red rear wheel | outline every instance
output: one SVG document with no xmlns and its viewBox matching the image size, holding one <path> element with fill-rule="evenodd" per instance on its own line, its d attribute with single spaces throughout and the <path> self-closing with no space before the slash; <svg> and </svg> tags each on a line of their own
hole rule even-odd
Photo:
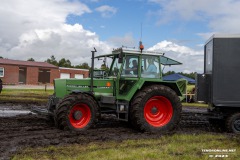
<svg viewBox="0 0 240 160">
<path fill-rule="evenodd" d="M 173 113 L 173 109 L 170 101 L 166 98 L 162 96 L 155 96 L 151 98 L 150 98 L 145 105 L 144 110 L 144 117 L 149 124 L 155 127 L 161 127 L 167 124 L 168 124 L 172 117 Z"/>
<path fill-rule="evenodd" d="M 156 85 L 151 85 L 147 86 L 147 85 L 140 90 L 136 94 L 131 102 L 129 119 L 133 127 L 139 130 L 143 131 L 163 133 L 168 133 L 173 130 L 177 127 L 180 121 L 182 106 L 179 98 L 175 91 L 167 86 L 161 85 L 154 84 Z"/>
<path fill-rule="evenodd" d="M 81 103 L 74 105 L 70 111 L 69 116 L 68 114 L 69 120 L 71 124 L 74 128 L 83 128 L 90 122 L 91 116 L 91 111 L 88 105 Z"/>
</svg>

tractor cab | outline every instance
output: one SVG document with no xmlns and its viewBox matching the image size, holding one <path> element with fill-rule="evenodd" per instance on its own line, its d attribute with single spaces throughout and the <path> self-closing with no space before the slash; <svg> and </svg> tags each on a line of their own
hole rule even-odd
<svg viewBox="0 0 240 160">
<path fill-rule="evenodd" d="M 143 51 L 132 49 L 121 48 L 113 50 L 112 54 L 101 55 L 94 58 L 98 59 L 107 58 L 112 60 L 110 68 L 108 73 L 106 79 L 110 79 L 114 81 L 115 86 L 114 87 L 114 92 L 113 96 L 120 100 L 130 101 L 139 88 L 141 86 L 145 84 L 153 82 L 167 83 L 162 80 L 162 71 L 165 66 L 180 65 L 181 63 L 165 56 L 164 57 L 164 53 L 148 51 Z M 184 87 L 179 89 L 175 82 L 166 82 L 172 87 L 179 90 L 178 95 L 182 97 L 182 92 L 184 92 Z"/>
<path fill-rule="evenodd" d="M 114 50 L 113 50 L 112 54 L 102 55 L 95 57 L 95 58 L 99 59 L 104 57 L 105 58 L 107 57 L 112 59 L 112 61 L 108 75 L 110 77 L 117 77 L 142 78 L 154 78 L 158 79 L 162 78 L 162 72 L 163 66 L 179 65 L 183 63 L 181 63 L 165 56 L 164 57 L 164 53 L 148 51 L 141 51 L 132 49 L 128 49 L 121 48 Z"/>
</svg>

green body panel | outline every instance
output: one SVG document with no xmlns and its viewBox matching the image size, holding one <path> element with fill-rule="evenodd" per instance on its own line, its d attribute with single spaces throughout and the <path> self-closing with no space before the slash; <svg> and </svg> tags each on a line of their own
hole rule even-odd
<svg viewBox="0 0 240 160">
<path fill-rule="evenodd" d="M 59 98 L 63 98 L 66 94 L 66 79 L 55 79 L 54 82 L 54 92 L 56 97 Z"/>
<path fill-rule="evenodd" d="M 69 94 L 73 91 L 80 91 L 89 92 L 90 90 L 90 79 L 55 79 L 55 91 L 56 97 L 61 98 Z M 101 96 L 113 96 L 113 93 L 114 83 L 112 79 L 94 79 L 93 84 L 93 89 L 94 95 L 98 98 Z M 107 86 L 107 83 L 110 84 L 110 86 Z"/>
<path fill-rule="evenodd" d="M 102 96 L 116 96 L 116 100 L 121 100 L 130 101 L 136 92 L 142 88 L 145 84 L 160 84 L 168 86 L 174 90 L 178 95 L 178 96 L 182 97 L 185 92 L 186 88 L 186 80 L 182 79 L 177 81 L 161 81 L 158 79 L 138 78 L 124 78 L 124 80 L 130 81 L 132 80 L 137 82 L 131 87 L 131 88 L 128 93 L 124 94 L 120 94 L 119 91 L 119 85 L 115 86 L 114 84 L 114 80 L 112 79 L 94 79 L 93 86 L 93 92 L 96 99 L 98 99 Z M 80 91 L 89 92 L 90 90 L 90 79 L 56 79 L 55 82 L 55 91 L 56 97 L 61 98 L 69 94 L 73 91 Z M 110 88 L 109 86 L 108 88 L 107 83 L 111 84 Z M 116 94 L 114 91 L 116 87 Z"/>
<path fill-rule="evenodd" d="M 180 98 L 181 99 L 182 99 L 186 96 L 183 95 L 186 93 L 186 85 L 187 81 L 185 79 L 181 79 L 177 81 L 163 81 L 159 79 L 155 79 L 141 78 L 137 79 L 129 78 L 130 79 L 125 78 L 128 80 L 136 80 L 136 83 L 132 87 L 127 94 L 119 94 L 119 89 L 116 96 L 118 100 L 123 100 L 130 101 L 133 97 L 135 93 L 143 87 L 148 84 L 161 84 L 169 87 L 175 91 Z"/>
</svg>

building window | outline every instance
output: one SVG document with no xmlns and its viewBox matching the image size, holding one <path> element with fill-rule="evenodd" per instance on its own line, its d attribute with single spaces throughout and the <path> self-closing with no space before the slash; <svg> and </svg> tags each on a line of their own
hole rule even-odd
<svg viewBox="0 0 240 160">
<path fill-rule="evenodd" d="M 4 68 L 2 67 L 0 67 L 0 77 L 4 77 Z"/>
</svg>

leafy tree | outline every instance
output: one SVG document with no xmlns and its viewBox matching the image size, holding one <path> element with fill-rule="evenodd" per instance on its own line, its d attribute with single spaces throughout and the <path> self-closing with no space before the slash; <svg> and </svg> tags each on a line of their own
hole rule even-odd
<svg viewBox="0 0 240 160">
<path fill-rule="evenodd" d="M 109 69 L 108 65 L 107 67 L 105 63 L 102 64 L 100 69 L 105 70 L 106 73 L 108 73 L 110 69 Z"/>
<path fill-rule="evenodd" d="M 195 79 L 195 72 L 187 73 L 179 72 L 179 74 L 183 75 L 190 78 Z"/>
<path fill-rule="evenodd" d="M 0 56 L 1 59 L 4 59 L 2 58 L 4 57 Z"/>
<path fill-rule="evenodd" d="M 75 68 L 86 69 L 90 69 L 90 65 L 89 67 L 88 63 L 85 62 L 81 64 L 75 66 Z"/>
<path fill-rule="evenodd" d="M 107 68 L 106 64 L 103 63 L 101 66 L 101 70 L 102 68 L 103 70 Z"/>
<path fill-rule="evenodd" d="M 35 61 L 33 58 L 29 58 L 27 61 Z"/>
<path fill-rule="evenodd" d="M 54 55 L 52 55 L 49 60 L 48 58 L 45 62 L 49 63 L 50 64 L 54 64 L 52 65 L 58 66 L 58 63 Z"/>
<path fill-rule="evenodd" d="M 172 75 L 170 74 L 175 74 L 175 71 L 169 71 L 165 73 L 163 73 L 163 76 Z"/>
<path fill-rule="evenodd" d="M 72 66 L 70 60 L 67 59 L 67 61 L 65 58 L 61 58 L 63 59 L 59 60 L 58 65 L 60 67 L 67 67 L 71 68 Z"/>
</svg>

